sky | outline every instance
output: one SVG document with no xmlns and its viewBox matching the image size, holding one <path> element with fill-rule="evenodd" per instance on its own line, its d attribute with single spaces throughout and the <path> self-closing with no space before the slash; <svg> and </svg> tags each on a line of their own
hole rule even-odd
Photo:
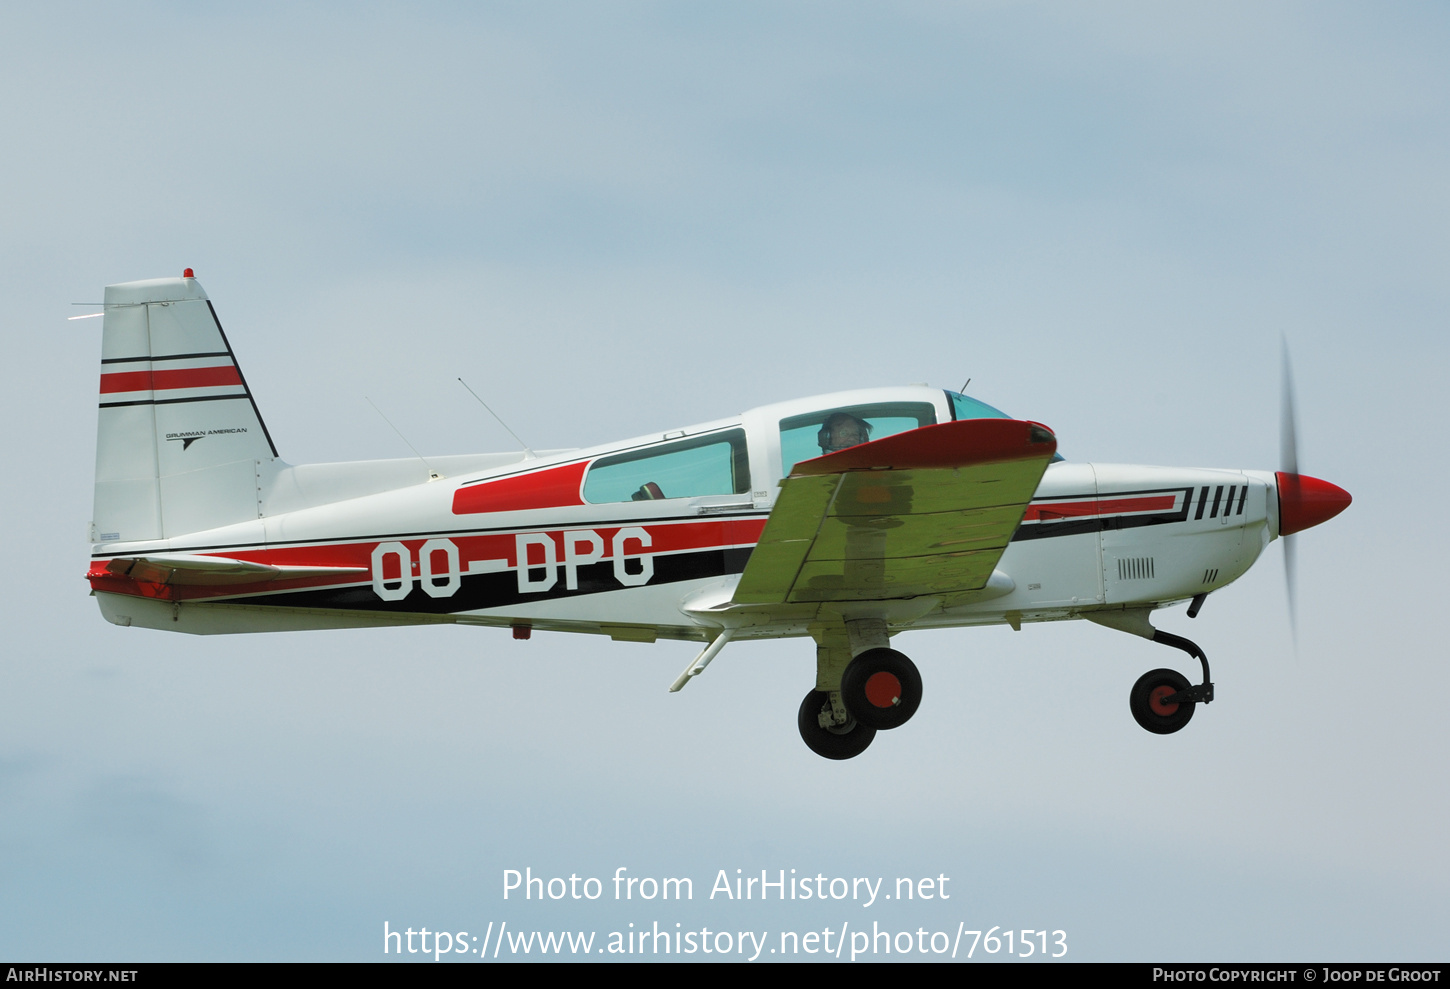
<svg viewBox="0 0 1450 989">
<path fill-rule="evenodd" d="M 1450 723 L 1434 713 L 1449 687 L 1438 602 L 1447 539 L 1418 509 L 1408 529 L 1394 504 L 1443 488 L 1450 244 L 1450 14 L 1442 4 L 653 3 L 53 4 L 0 12 L 0 288 L 5 304 L 3 502 L 11 544 L 0 585 L 0 957 L 57 960 L 386 960 L 387 930 L 556 931 L 750 931 L 1063 931 L 1069 961 L 1443 961 L 1450 894 Z M 846 764 L 817 759 L 799 741 L 794 715 L 815 671 L 805 639 L 732 645 L 685 692 L 665 692 L 695 647 L 447 626 L 198 638 L 107 625 L 86 590 L 100 321 L 66 321 L 112 282 L 176 275 L 191 266 L 212 299 L 283 459 L 298 464 L 411 455 L 371 402 L 425 455 L 509 450 L 515 442 L 453 379 L 463 376 L 532 448 L 580 447 L 733 415 L 756 405 L 845 388 L 930 382 L 1052 426 L 1069 460 L 1274 470 L 1279 461 L 1280 341 L 1292 352 L 1302 470 L 1350 490 L 1352 508 L 1299 538 L 1296 646 L 1278 543 L 1191 621 L 1174 608 L 1154 621 L 1204 646 L 1218 694 L 1179 735 L 1154 737 L 1134 725 L 1124 700 L 1141 672 L 1179 660 L 1160 646 L 1086 623 L 906 633 L 892 642 L 920 666 L 927 691 L 916 719 Z M 708 891 L 735 874 L 949 880 L 931 900 L 734 901 Z M 599 900 L 503 898 L 508 869 L 602 880 Z M 616 872 L 692 879 L 691 901 L 614 900 Z"/>
</svg>

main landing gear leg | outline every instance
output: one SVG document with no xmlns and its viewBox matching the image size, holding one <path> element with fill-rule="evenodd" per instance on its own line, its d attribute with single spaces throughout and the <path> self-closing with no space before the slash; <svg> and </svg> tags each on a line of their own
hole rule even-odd
<svg viewBox="0 0 1450 989">
<path fill-rule="evenodd" d="M 1211 703 L 1214 698 L 1214 688 L 1206 655 L 1197 644 L 1186 638 L 1153 628 L 1148 619 L 1149 609 L 1135 609 L 1126 611 L 1089 613 L 1082 616 L 1099 624 L 1148 638 L 1155 642 L 1182 650 L 1200 661 L 1204 682 L 1192 686 L 1185 677 L 1171 669 L 1153 670 L 1141 676 L 1130 691 L 1130 710 L 1137 723 L 1146 730 L 1158 734 L 1169 734 L 1179 731 L 1189 722 L 1198 703 Z"/>
<path fill-rule="evenodd" d="M 797 723 L 805 744 L 818 754 L 831 759 L 850 759 L 868 747 L 877 731 L 899 727 L 912 717 L 921 702 L 922 686 L 919 672 L 908 657 L 890 648 L 886 622 L 878 619 L 863 619 L 812 631 L 817 643 L 817 684 L 802 702 Z"/>
<path fill-rule="evenodd" d="M 819 637 L 817 649 L 817 685 L 804 699 L 798 713 L 798 727 L 804 742 L 815 753 L 829 759 L 842 760 L 852 758 L 865 750 L 874 738 L 877 729 L 859 723 L 842 700 L 841 683 L 843 673 L 851 661 L 851 652 L 844 633 L 827 632 Z"/>
<path fill-rule="evenodd" d="M 878 618 L 848 620 L 845 625 L 852 660 L 841 675 L 840 690 L 844 705 L 859 722 L 877 730 L 889 730 L 905 724 L 916 712 L 922 697 L 922 683 L 918 670 L 907 656 L 889 647 L 889 631 L 885 621 Z"/>
</svg>

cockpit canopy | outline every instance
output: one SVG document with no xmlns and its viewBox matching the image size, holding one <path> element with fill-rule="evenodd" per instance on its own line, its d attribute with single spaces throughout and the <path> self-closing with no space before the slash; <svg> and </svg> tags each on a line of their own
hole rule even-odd
<svg viewBox="0 0 1450 989">
<path fill-rule="evenodd" d="M 752 491 L 750 448 L 755 444 L 757 473 L 789 476 L 798 463 L 854 446 L 944 421 L 1011 417 L 991 406 L 961 393 L 916 386 L 840 393 L 753 410 L 745 415 L 748 430 L 737 421 L 724 421 L 662 436 L 662 440 L 600 456 L 589 464 L 582 486 L 583 502 L 594 504 L 727 496 L 749 496 Z M 773 435 L 778 429 L 779 461 L 772 463 Z"/>
<path fill-rule="evenodd" d="M 905 431 L 938 423 L 938 409 L 934 402 L 891 401 L 838 406 L 784 418 L 780 421 L 781 473 L 788 476 L 797 463 L 865 442 L 881 439 Z M 977 400 L 956 392 L 945 392 L 952 419 L 1010 418 L 1005 413 Z"/>
</svg>

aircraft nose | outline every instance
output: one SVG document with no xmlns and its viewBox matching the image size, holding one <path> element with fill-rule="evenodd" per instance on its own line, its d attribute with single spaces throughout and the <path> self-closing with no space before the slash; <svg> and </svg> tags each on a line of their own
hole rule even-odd
<svg viewBox="0 0 1450 989">
<path fill-rule="evenodd" d="M 1277 471 L 1276 475 L 1279 503 L 1279 536 L 1286 536 L 1320 524 L 1337 515 L 1350 505 L 1352 498 L 1345 490 L 1329 482 L 1305 475 Z"/>
</svg>

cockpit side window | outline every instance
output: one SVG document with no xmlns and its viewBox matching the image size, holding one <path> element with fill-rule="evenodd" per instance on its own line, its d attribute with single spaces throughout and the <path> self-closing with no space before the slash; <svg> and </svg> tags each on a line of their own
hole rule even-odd
<svg viewBox="0 0 1450 989">
<path fill-rule="evenodd" d="M 749 493 L 751 489 L 745 431 L 733 429 L 598 459 L 590 467 L 585 479 L 583 493 L 585 502 L 595 504 Z"/>
<path fill-rule="evenodd" d="M 782 474 L 787 477 L 797 463 L 866 442 L 879 439 L 905 431 L 936 423 L 936 409 L 931 403 L 900 402 L 833 408 L 784 419 L 780 422 Z"/>
</svg>

